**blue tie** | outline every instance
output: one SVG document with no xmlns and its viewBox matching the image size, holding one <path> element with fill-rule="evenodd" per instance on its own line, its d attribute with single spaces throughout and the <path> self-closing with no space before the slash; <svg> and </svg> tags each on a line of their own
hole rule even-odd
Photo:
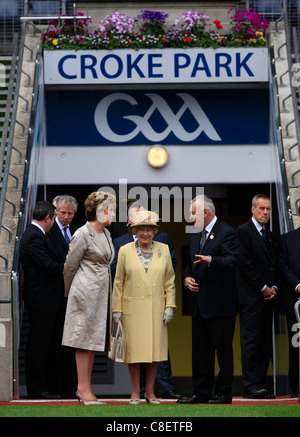
<svg viewBox="0 0 300 437">
<path fill-rule="evenodd" d="M 64 234 L 65 239 L 68 245 L 70 244 L 70 239 L 67 233 L 68 226 L 67 226 L 63 228 Z"/>
</svg>

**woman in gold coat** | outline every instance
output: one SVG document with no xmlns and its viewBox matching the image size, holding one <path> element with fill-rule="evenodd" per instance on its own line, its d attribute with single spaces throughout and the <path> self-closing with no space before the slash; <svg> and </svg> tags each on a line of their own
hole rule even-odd
<svg viewBox="0 0 300 437">
<path fill-rule="evenodd" d="M 120 248 L 113 291 L 113 304 L 112 308 L 114 321 L 121 319 L 126 342 L 126 362 L 128 366 L 132 385 L 131 404 L 138 404 L 140 400 L 140 363 L 146 363 L 146 385 L 145 398 L 147 403 L 159 403 L 154 392 L 154 388 L 157 366 L 157 362 L 168 360 L 168 338 L 167 325 L 173 316 L 173 308 L 175 308 L 175 275 L 172 265 L 169 247 L 162 243 L 153 240 L 154 235 L 159 232 L 158 217 L 156 213 L 149 211 L 137 211 L 129 229 L 138 239 Z"/>
<path fill-rule="evenodd" d="M 114 250 L 109 231 L 105 227 L 110 225 L 115 215 L 115 197 L 109 193 L 98 191 L 90 194 L 85 201 L 85 212 L 88 222 L 76 231 L 72 238 L 64 268 L 65 294 L 68 298 L 62 344 L 76 349 L 76 361 L 78 380 L 76 396 L 86 405 L 101 404 L 92 392 L 91 383 L 91 377 L 94 359 L 95 351 L 103 351 L 109 347 L 109 341 L 111 314 L 111 288 L 110 265 L 114 257 Z"/>
</svg>

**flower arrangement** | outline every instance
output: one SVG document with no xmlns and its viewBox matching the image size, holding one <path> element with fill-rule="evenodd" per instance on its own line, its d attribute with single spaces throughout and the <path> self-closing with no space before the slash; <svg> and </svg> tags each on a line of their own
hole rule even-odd
<svg viewBox="0 0 300 437">
<path fill-rule="evenodd" d="M 101 20 L 98 25 L 98 30 L 90 31 L 90 20 L 64 20 L 63 16 L 58 20 L 51 20 L 47 31 L 43 36 L 43 48 L 47 50 L 66 49 L 74 50 L 85 49 L 111 49 L 130 48 L 138 50 L 144 48 L 179 48 L 200 47 L 204 48 L 233 47 L 261 47 L 266 45 L 265 38 L 269 23 L 251 8 L 249 10 L 245 9 L 230 17 L 232 27 L 230 32 L 225 32 L 220 20 L 214 20 L 212 24 L 209 22 L 210 18 L 206 13 L 188 11 L 182 14 L 181 19 L 175 19 L 174 23 L 170 28 L 166 24 L 168 14 L 156 11 L 142 10 L 140 15 L 134 18 L 129 17 L 117 11 Z M 76 16 L 83 16 L 83 12 L 78 12 Z M 224 31 L 221 36 L 220 31 Z"/>
<path fill-rule="evenodd" d="M 250 10 L 244 9 L 236 13 L 234 16 L 230 17 L 234 25 L 232 29 L 232 33 L 235 41 L 242 43 L 248 41 L 251 43 L 258 45 L 265 45 L 265 40 L 264 36 L 269 26 L 269 22 L 264 18 L 261 17 L 260 14 L 254 12 L 253 8 L 248 9 Z M 233 10 L 231 8 L 229 11 Z"/>
<path fill-rule="evenodd" d="M 158 36 L 165 33 L 164 26 L 168 15 L 158 11 L 154 11 L 144 10 L 141 14 L 137 16 L 134 20 L 140 28 L 140 33 L 149 34 L 149 35 Z"/>
<path fill-rule="evenodd" d="M 115 13 L 109 16 L 107 16 L 102 20 L 99 23 L 99 28 L 100 32 L 114 32 L 114 31 L 119 34 L 131 34 L 133 31 L 135 22 L 133 18 L 128 17 L 124 14 L 119 13 L 121 12 L 116 11 Z"/>
</svg>

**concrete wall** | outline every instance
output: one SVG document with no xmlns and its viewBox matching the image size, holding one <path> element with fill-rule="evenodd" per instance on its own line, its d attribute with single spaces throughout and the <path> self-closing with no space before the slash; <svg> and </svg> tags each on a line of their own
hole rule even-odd
<svg viewBox="0 0 300 437">
<path fill-rule="evenodd" d="M 64 184 L 97 184 L 104 180 L 106 185 L 118 183 L 119 179 L 126 179 L 131 184 L 151 184 L 155 183 L 166 184 L 194 184 L 197 180 L 197 184 L 228 183 L 262 183 L 275 181 L 274 158 L 271 145 L 243 145 L 223 146 L 167 146 L 169 161 L 165 167 L 159 169 L 151 167 L 147 162 L 147 152 L 150 146 L 74 147 L 46 147 L 43 155 L 43 159 L 40 184 L 58 184 L 63 174 Z"/>
<path fill-rule="evenodd" d="M 13 335 L 11 311 L 11 303 L 0 303 L 0 375 L 0 401 L 8 401 L 12 400 L 13 394 Z M 0 273 L 0 301 L 6 300 L 9 302 L 11 297 L 10 290 L 10 274 Z"/>
</svg>

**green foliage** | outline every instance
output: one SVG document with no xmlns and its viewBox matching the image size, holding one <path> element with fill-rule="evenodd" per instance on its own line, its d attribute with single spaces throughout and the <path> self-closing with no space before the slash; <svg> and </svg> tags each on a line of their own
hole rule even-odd
<svg viewBox="0 0 300 437">
<path fill-rule="evenodd" d="M 211 417 L 276 417 L 300 417 L 300 406 L 296 404 L 291 406 L 287 405 L 225 405 L 185 405 L 171 404 L 149 405 L 142 404 L 134 406 L 126 405 L 85 406 L 81 405 L 69 406 L 41 406 L 37 405 L 20 405 L 0 406 L 0 417 L 95 417 L 114 418 L 131 417 L 160 418 L 184 418 Z"/>
</svg>

